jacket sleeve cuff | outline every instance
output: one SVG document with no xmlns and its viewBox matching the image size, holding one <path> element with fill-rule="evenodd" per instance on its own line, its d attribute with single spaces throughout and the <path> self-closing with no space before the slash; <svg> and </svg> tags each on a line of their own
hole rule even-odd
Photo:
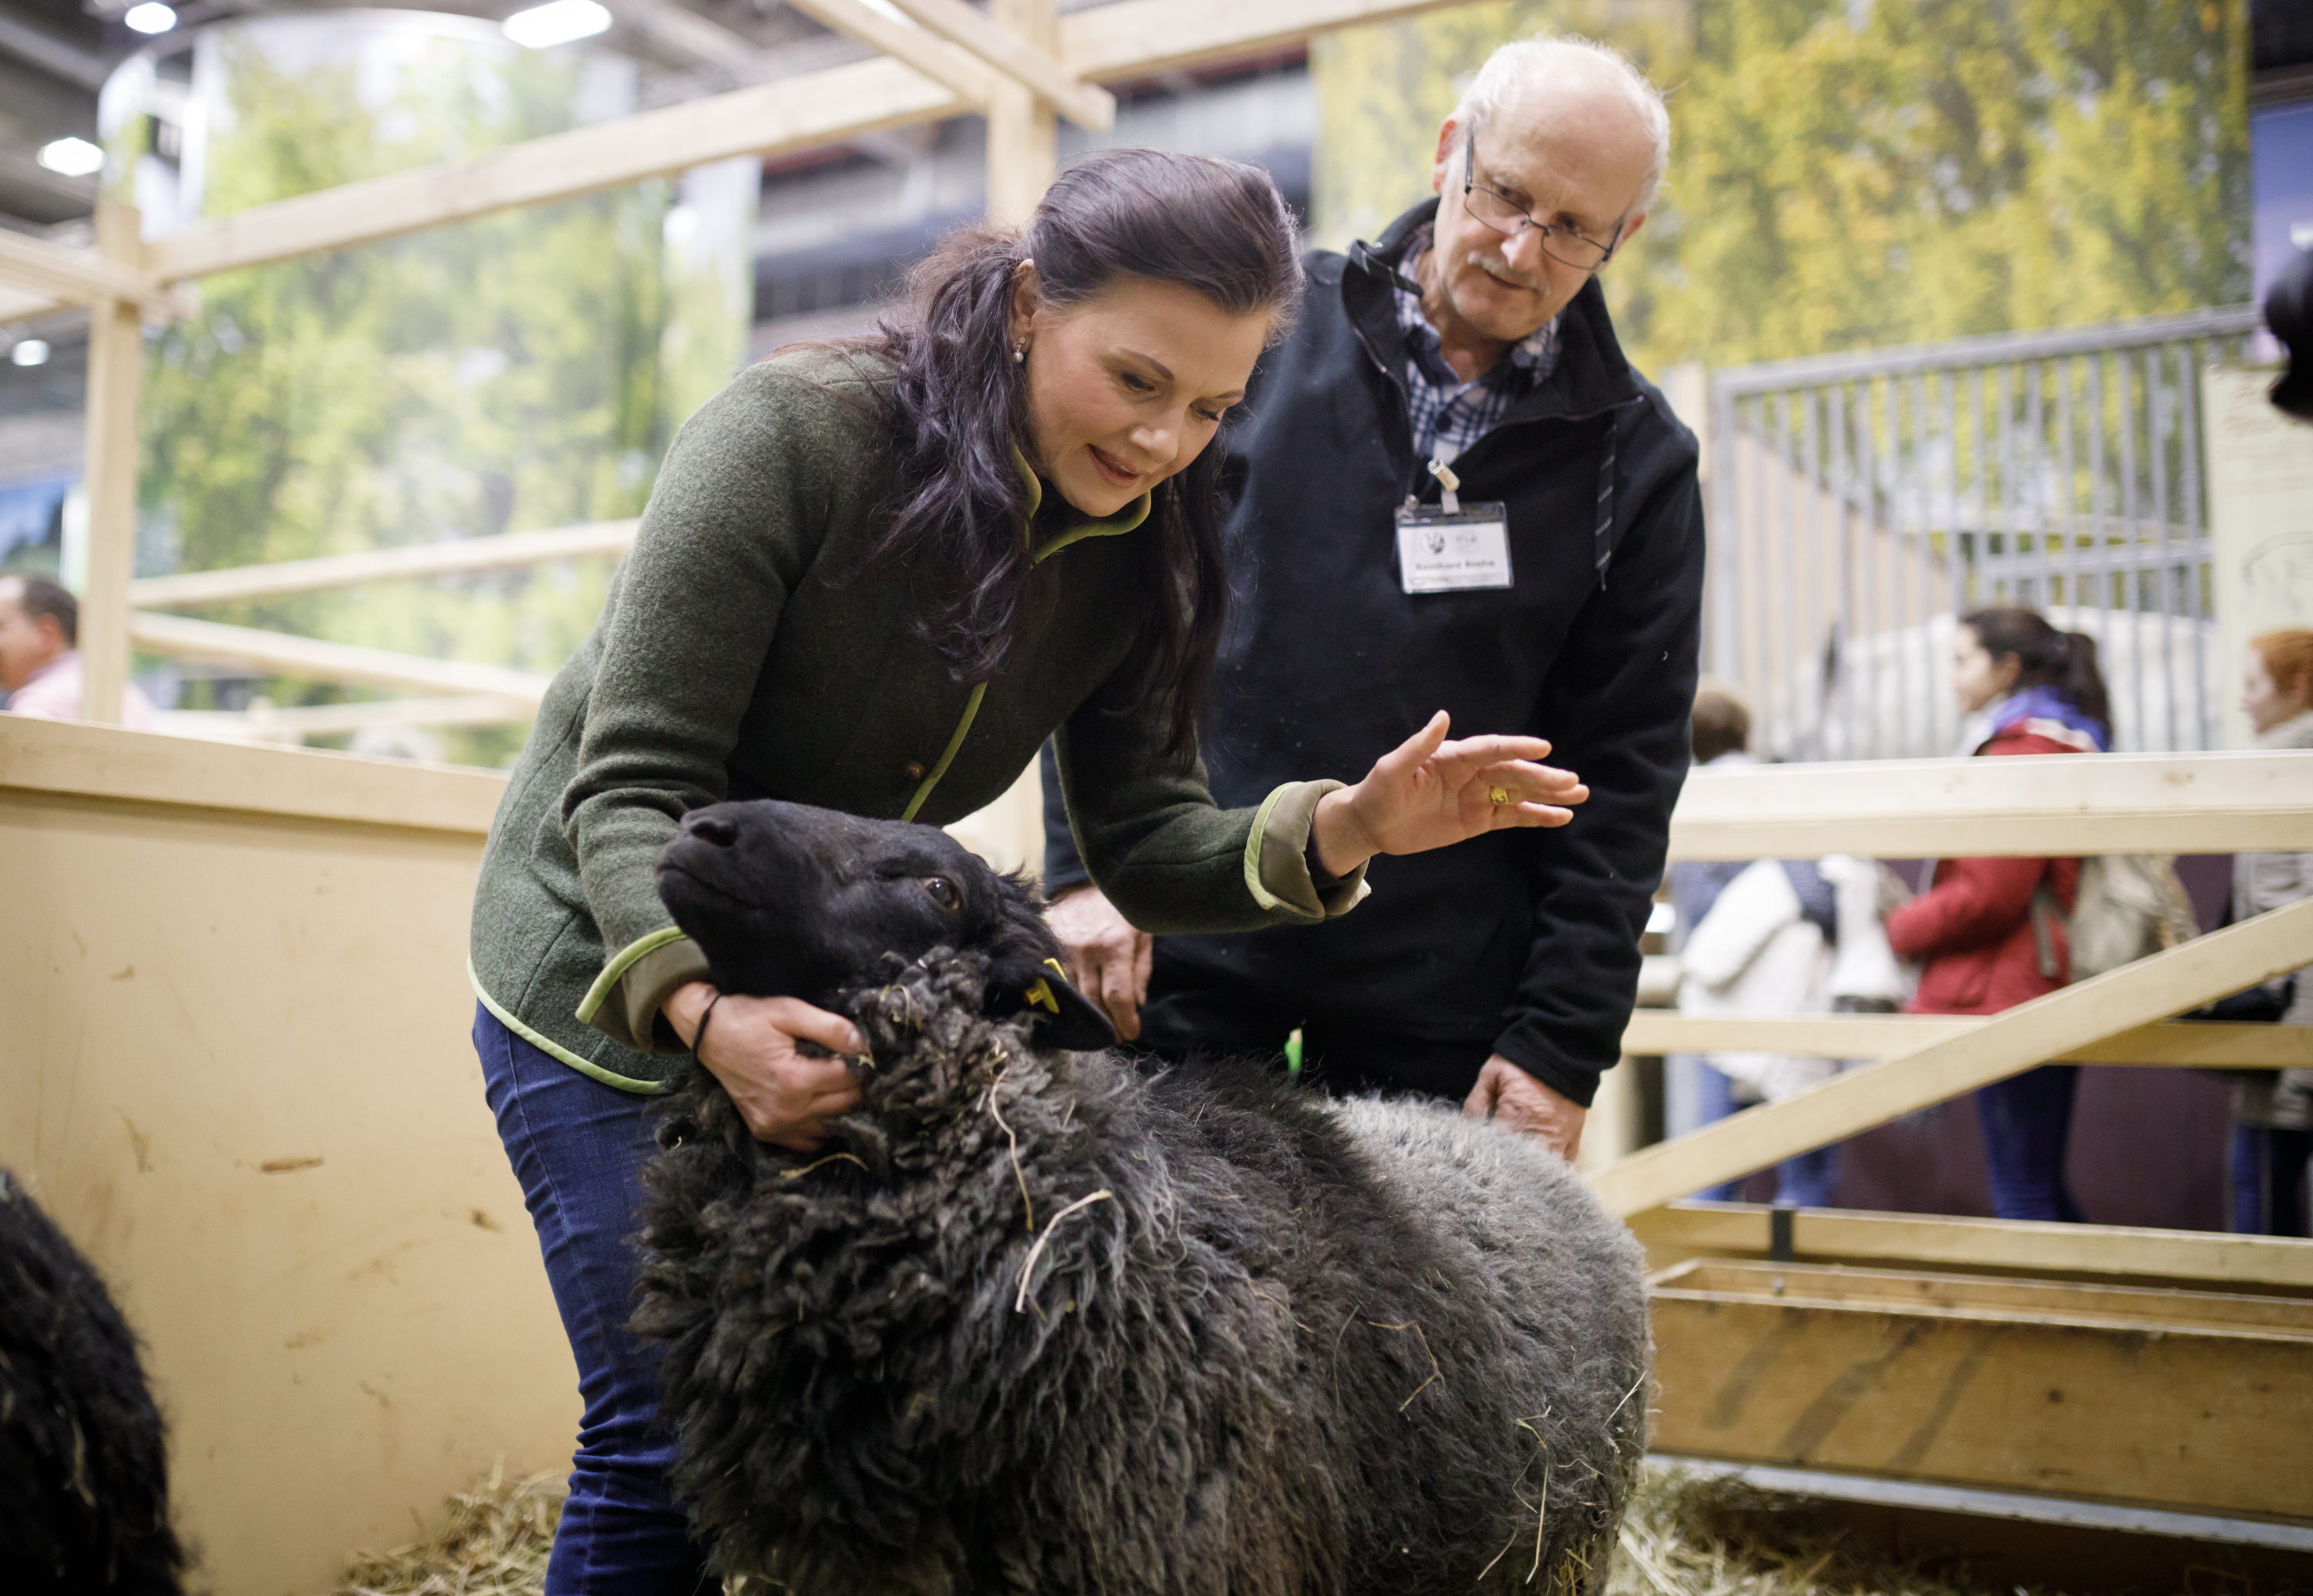
<svg viewBox="0 0 2313 1596">
<path fill-rule="evenodd" d="M 710 978 L 704 951 L 676 927 L 666 927 L 629 944 L 607 963 L 576 1010 L 576 1018 L 626 1046 L 646 1054 L 664 1054 L 687 1051 L 661 1014 L 661 1005 L 682 984 Z"/>
<path fill-rule="evenodd" d="M 1324 796 L 1347 784 L 1329 780 L 1284 784 L 1269 794 L 1258 810 L 1246 843 L 1243 868 L 1247 889 L 1262 910 L 1283 913 L 1298 922 L 1315 923 L 1347 913 L 1369 893 L 1364 865 L 1321 886 L 1314 877 L 1307 859 L 1317 804 Z"/>
<path fill-rule="evenodd" d="M 1530 1040 L 1514 1029 L 1498 1038 L 1494 1052 L 1555 1092 L 1586 1110 L 1594 1103 L 1603 1071 L 1538 1050 Z"/>
</svg>

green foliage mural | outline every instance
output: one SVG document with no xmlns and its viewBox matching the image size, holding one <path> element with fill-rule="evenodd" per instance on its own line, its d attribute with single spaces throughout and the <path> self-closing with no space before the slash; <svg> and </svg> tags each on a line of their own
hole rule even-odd
<svg viewBox="0 0 2313 1596">
<path fill-rule="evenodd" d="M 2247 294 L 2246 0 L 1528 0 L 1459 9 L 1326 40 L 1313 57 L 1323 116 L 1315 205 L 1322 242 L 1368 235 L 1427 190 L 1435 124 L 1454 105 L 1456 86 L 1496 43 L 1544 28 L 1588 34 L 1623 48 L 1669 93 L 1675 140 L 1667 198 L 1605 280 L 1626 348 L 1650 372 L 1687 358 L 1719 365 L 2237 303 Z"/>
<path fill-rule="evenodd" d="M 667 237 L 673 184 L 652 184 L 206 281 L 199 316 L 171 329 L 153 348 L 146 377 L 139 571 L 199 570 L 618 518 L 639 513 L 671 432 L 739 363 L 748 307 L 724 271 L 683 271 Z M 280 67 L 258 48 L 225 42 L 232 112 L 209 156 L 207 212 L 215 215 L 570 127 L 579 65 L 567 51 L 478 62 L 453 41 L 432 41 L 381 95 L 349 66 Z M 202 609 L 202 617 L 425 656 L 552 672 L 576 645 L 599 613 L 612 566 L 596 560 L 477 578 L 385 583 Z M 453 756 L 496 763 L 519 746 L 520 727 L 451 733 Z M 347 695 L 320 684 L 270 683 L 277 703 L 315 703 Z M 181 707 L 202 708 L 207 683 L 190 682 Z"/>
</svg>

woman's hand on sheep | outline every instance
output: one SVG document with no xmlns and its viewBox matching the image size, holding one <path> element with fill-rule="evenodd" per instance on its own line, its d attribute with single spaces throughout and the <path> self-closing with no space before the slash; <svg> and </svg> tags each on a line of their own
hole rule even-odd
<svg viewBox="0 0 2313 1596">
<path fill-rule="evenodd" d="M 1136 1040 L 1139 1033 L 1137 1010 L 1146 1001 L 1151 970 L 1154 938 L 1132 926 L 1096 886 L 1087 884 L 1064 891 L 1050 906 L 1045 920 L 1069 957 L 1077 988 L 1104 1009 L 1123 1040 Z"/>
<path fill-rule="evenodd" d="M 1409 854 L 1449 845 L 1497 828 L 1562 826 L 1572 818 L 1570 807 L 1587 798 L 1588 791 L 1575 773 L 1536 763 L 1551 751 L 1548 741 L 1532 736 L 1491 736 L 1448 741 L 1449 716 L 1441 709 L 1421 730 L 1379 760 L 1358 784 L 1329 793 L 1318 803 L 1314 827 L 1319 862 L 1333 875 L 1346 875 L 1376 854 Z"/>
<path fill-rule="evenodd" d="M 789 997 L 761 998 L 717 992 L 706 983 L 689 983 L 662 1005 L 671 1022 L 724 1087 L 756 1138 L 799 1151 L 811 1151 L 823 1140 L 825 1121 L 857 1106 L 861 1093 L 842 1056 L 814 1056 L 797 1050 L 797 1041 L 812 1043 L 835 1055 L 860 1055 L 866 1052 L 865 1040 L 849 1019 Z M 698 1028 L 711 1001 L 714 1010 L 702 1043 Z"/>
</svg>

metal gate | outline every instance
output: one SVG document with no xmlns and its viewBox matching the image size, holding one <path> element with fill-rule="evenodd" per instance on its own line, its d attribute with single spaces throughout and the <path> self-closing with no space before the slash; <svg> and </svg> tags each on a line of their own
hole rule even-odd
<svg viewBox="0 0 2313 1596">
<path fill-rule="evenodd" d="M 1711 566 L 1704 657 L 1710 671 L 1743 689 L 1754 705 L 1756 750 L 1788 760 L 1912 757 L 1952 753 L 1961 727 L 1947 679 L 1956 615 L 1992 603 L 2031 604 L 2061 627 L 2096 638 L 2113 700 L 2117 749 L 2185 750 L 2218 747 L 2234 662 L 2218 660 L 2211 604 L 2200 375 L 2211 362 L 2238 357 L 2260 319 L 2246 305 L 2119 323 L 1771 363 L 1711 373 L 1709 445 Z"/>
</svg>

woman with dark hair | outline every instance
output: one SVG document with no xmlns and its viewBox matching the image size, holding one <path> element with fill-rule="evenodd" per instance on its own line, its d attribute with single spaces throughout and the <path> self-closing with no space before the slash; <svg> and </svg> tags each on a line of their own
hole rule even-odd
<svg viewBox="0 0 2313 1596">
<path fill-rule="evenodd" d="M 1930 889 L 1891 913 L 1886 930 L 1898 957 L 1925 964 L 1912 1013 L 1992 1014 L 2056 990 L 2069 981 L 2069 955 L 2062 915 L 2035 914 L 2035 899 L 2045 892 L 2068 915 L 2076 898 L 2080 868 L 2078 859 L 1980 858 L 1940 860 Z M 2109 749 L 2109 701 L 2092 638 L 2061 631 L 2029 607 L 1998 605 L 1963 616 L 1955 640 L 1952 683 L 1969 728 L 1964 735 L 1970 752 L 1989 756 L 2102 752 Z M 1975 1100 L 1986 1148 L 1993 1210 L 2001 1218 L 2077 1221 L 2080 1217 L 2062 1175 L 2079 1069 L 2045 1066 L 1978 1090 Z"/>
<path fill-rule="evenodd" d="M 657 897 L 653 862 L 687 810 L 726 798 L 775 798 L 867 816 L 947 823 L 998 798 L 1056 733 L 1072 823 L 1095 877 L 1148 930 L 1236 930 L 1323 921 L 1356 903 L 1370 856 L 1439 847 L 1498 827 L 1560 824 L 1586 793 L 1573 775 L 1536 765 L 1547 744 L 1509 736 L 1448 743 L 1442 712 L 1357 781 L 1288 782 L 1253 810 L 1219 811 L 1208 792 L 1192 736 L 1227 595 L 1216 522 L 1213 437 L 1302 290 L 1291 220 L 1267 175 L 1232 163 L 1130 149 L 1089 157 L 1056 181 L 1024 232 L 973 227 L 954 236 L 914 274 L 910 306 L 873 339 L 786 351 L 744 372 L 681 430 L 598 627 L 551 686 L 492 830 L 475 906 L 471 954 L 486 1091 L 534 1220 L 585 1398 L 578 1451 L 547 1592 L 691 1592 L 702 1570 L 663 1477 L 673 1439 L 655 1428 L 653 1361 L 628 1335 L 638 1170 L 652 1148 L 646 1106 L 696 1056 L 764 1140 L 806 1149 L 859 1095 L 843 1057 L 863 1048 L 849 1021 L 793 999 L 722 995 Z"/>
</svg>

